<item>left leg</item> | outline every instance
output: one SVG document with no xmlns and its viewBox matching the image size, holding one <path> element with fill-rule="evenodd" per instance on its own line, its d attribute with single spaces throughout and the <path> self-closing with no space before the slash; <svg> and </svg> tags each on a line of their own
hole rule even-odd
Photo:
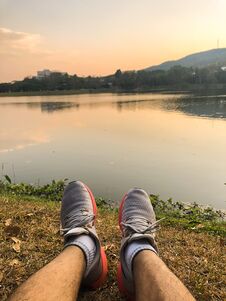
<svg viewBox="0 0 226 301">
<path fill-rule="evenodd" d="M 86 185 L 79 181 L 72 181 L 65 189 L 61 209 L 61 223 L 63 228 L 64 240 L 64 251 L 47 265 L 28 279 L 24 284 L 19 287 L 11 297 L 9 301 L 53 301 L 74 301 L 77 296 L 79 290 L 80 284 L 84 287 L 94 289 L 100 287 L 105 280 L 107 275 L 107 260 L 104 250 L 101 246 L 98 236 L 96 232 L 95 223 L 97 211 L 95 200 L 93 194 Z"/>
<path fill-rule="evenodd" d="M 82 278 L 85 270 L 86 265 L 85 261 L 85 257 L 82 251 L 79 247 L 73 246 L 69 246 L 58 256 L 48 264 L 29 278 L 26 282 L 19 287 L 11 297 L 9 300 L 12 301 L 24 301 L 22 300 L 31 301 L 41 301 L 46 300 L 51 301 L 55 301 L 59 300 L 64 301 L 74 301 L 77 296 Z"/>
</svg>

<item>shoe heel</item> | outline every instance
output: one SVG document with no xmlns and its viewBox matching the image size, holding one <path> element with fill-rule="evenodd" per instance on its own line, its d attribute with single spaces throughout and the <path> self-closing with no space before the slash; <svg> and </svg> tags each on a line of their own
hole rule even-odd
<svg viewBox="0 0 226 301">
<path fill-rule="evenodd" d="M 122 269 L 121 262 L 119 262 L 117 270 L 117 280 L 118 286 L 120 293 L 123 297 L 126 297 L 126 300 L 129 301 L 135 301 L 135 298 L 132 296 L 130 294 L 125 287 L 123 282 Z"/>
<path fill-rule="evenodd" d="M 92 289 L 96 289 L 102 286 L 103 284 L 106 280 L 108 271 L 108 267 L 106 254 L 103 247 L 101 247 L 101 255 L 102 271 L 100 276 L 91 286 Z"/>
<path fill-rule="evenodd" d="M 118 264 L 117 273 L 117 281 L 119 290 L 121 294 L 122 295 L 126 295 L 126 292 L 124 288 L 122 276 L 122 269 L 120 261 Z"/>
</svg>

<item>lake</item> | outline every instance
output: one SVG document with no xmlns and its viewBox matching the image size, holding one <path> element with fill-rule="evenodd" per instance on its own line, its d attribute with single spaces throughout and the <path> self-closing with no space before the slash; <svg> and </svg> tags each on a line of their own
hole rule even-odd
<svg viewBox="0 0 226 301">
<path fill-rule="evenodd" d="M 176 201 L 192 202 L 196 201 L 201 204 L 209 204 L 216 208 L 225 208 L 226 194 L 226 130 L 226 96 L 190 96 L 175 94 L 112 94 L 93 94 L 56 96 L 0 97 L 0 155 L 1 177 L 7 173 L 16 183 L 22 181 L 38 184 L 43 184 L 55 179 L 80 179 L 88 184 L 96 195 L 119 202 L 126 191 L 132 187 L 142 187 L 150 193 L 157 194 L 164 199 L 171 197 Z"/>
</svg>

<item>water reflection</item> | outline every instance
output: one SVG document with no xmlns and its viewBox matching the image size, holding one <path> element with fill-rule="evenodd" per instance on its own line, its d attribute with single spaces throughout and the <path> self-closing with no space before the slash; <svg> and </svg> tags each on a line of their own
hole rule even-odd
<svg viewBox="0 0 226 301">
<path fill-rule="evenodd" d="M 56 111 L 66 110 L 74 108 L 79 109 L 80 105 L 72 102 L 55 102 L 57 103 L 49 102 L 42 102 L 41 104 L 40 102 L 41 111 L 43 112 L 52 113 Z"/>
<path fill-rule="evenodd" d="M 0 101 L 0 106 L 7 106 L 22 107 L 24 106 L 30 109 L 41 109 L 41 112 L 52 113 L 56 111 L 66 110 L 68 109 L 79 108 L 80 104 L 79 104 L 72 102 L 47 102 L 43 101 L 45 102 L 23 102 L 1 103 Z"/>
<path fill-rule="evenodd" d="M 170 97 L 166 95 L 165 99 L 163 94 L 162 99 L 155 99 L 155 95 L 151 97 L 151 99 L 146 98 L 142 99 L 143 95 L 140 95 L 140 99 L 134 99 L 131 95 L 131 100 L 127 99 L 127 100 L 114 99 L 113 101 L 100 101 L 100 102 L 95 99 L 91 101 L 80 102 L 74 101 L 51 101 L 21 102 L 17 102 L 8 100 L 7 102 L 1 102 L 0 98 L 0 106 L 25 106 L 30 109 L 40 109 L 44 113 L 52 113 L 65 110 L 78 109 L 85 107 L 92 109 L 109 106 L 115 108 L 119 111 L 127 110 L 152 109 L 157 109 L 180 112 L 185 114 L 190 115 L 209 118 L 213 118 L 226 119 L 226 96 L 216 97 L 204 97 L 174 96 L 176 95 Z"/>
<path fill-rule="evenodd" d="M 226 97 L 192 97 L 181 95 L 139 94 L 133 95 L 101 94 L 101 95 L 29 97 L 0 98 L 0 165 L 5 167 L 1 174 L 8 174 L 12 177 L 12 163 L 15 168 L 16 181 L 35 182 L 46 183 L 53 179 L 67 178 L 71 180 L 76 178 L 83 180 L 89 184 L 97 195 L 119 201 L 124 193 L 131 187 L 136 186 L 141 187 L 164 198 L 172 197 L 176 200 L 201 202 L 211 204 L 216 207 L 221 208 L 225 207 L 226 193 L 225 183 L 226 167 L 225 163 L 226 143 Z"/>
<path fill-rule="evenodd" d="M 193 115 L 202 117 L 215 118 L 221 118 L 226 119 L 226 98 L 222 97 L 198 98 L 182 98 L 178 101 L 172 102 L 167 102 L 166 108 L 170 110 L 173 110 L 182 112 L 188 115 Z"/>
</svg>

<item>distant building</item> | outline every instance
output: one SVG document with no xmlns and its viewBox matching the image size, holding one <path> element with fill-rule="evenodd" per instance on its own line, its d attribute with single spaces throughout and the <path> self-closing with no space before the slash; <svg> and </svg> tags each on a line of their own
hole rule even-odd
<svg viewBox="0 0 226 301">
<path fill-rule="evenodd" d="M 59 74 L 64 75 L 68 74 L 65 72 L 55 71 L 57 70 L 52 71 L 48 69 L 45 69 L 41 71 L 37 71 L 37 75 L 36 78 L 38 79 L 42 79 L 48 77 L 52 74 Z"/>
<path fill-rule="evenodd" d="M 221 68 L 222 71 L 226 71 L 226 66 L 222 67 Z"/>
<path fill-rule="evenodd" d="M 45 69 L 41 71 L 37 71 L 37 76 L 35 76 L 39 79 L 46 78 L 44 77 L 49 77 L 50 76 L 52 72 L 50 70 L 46 69 Z"/>
</svg>

